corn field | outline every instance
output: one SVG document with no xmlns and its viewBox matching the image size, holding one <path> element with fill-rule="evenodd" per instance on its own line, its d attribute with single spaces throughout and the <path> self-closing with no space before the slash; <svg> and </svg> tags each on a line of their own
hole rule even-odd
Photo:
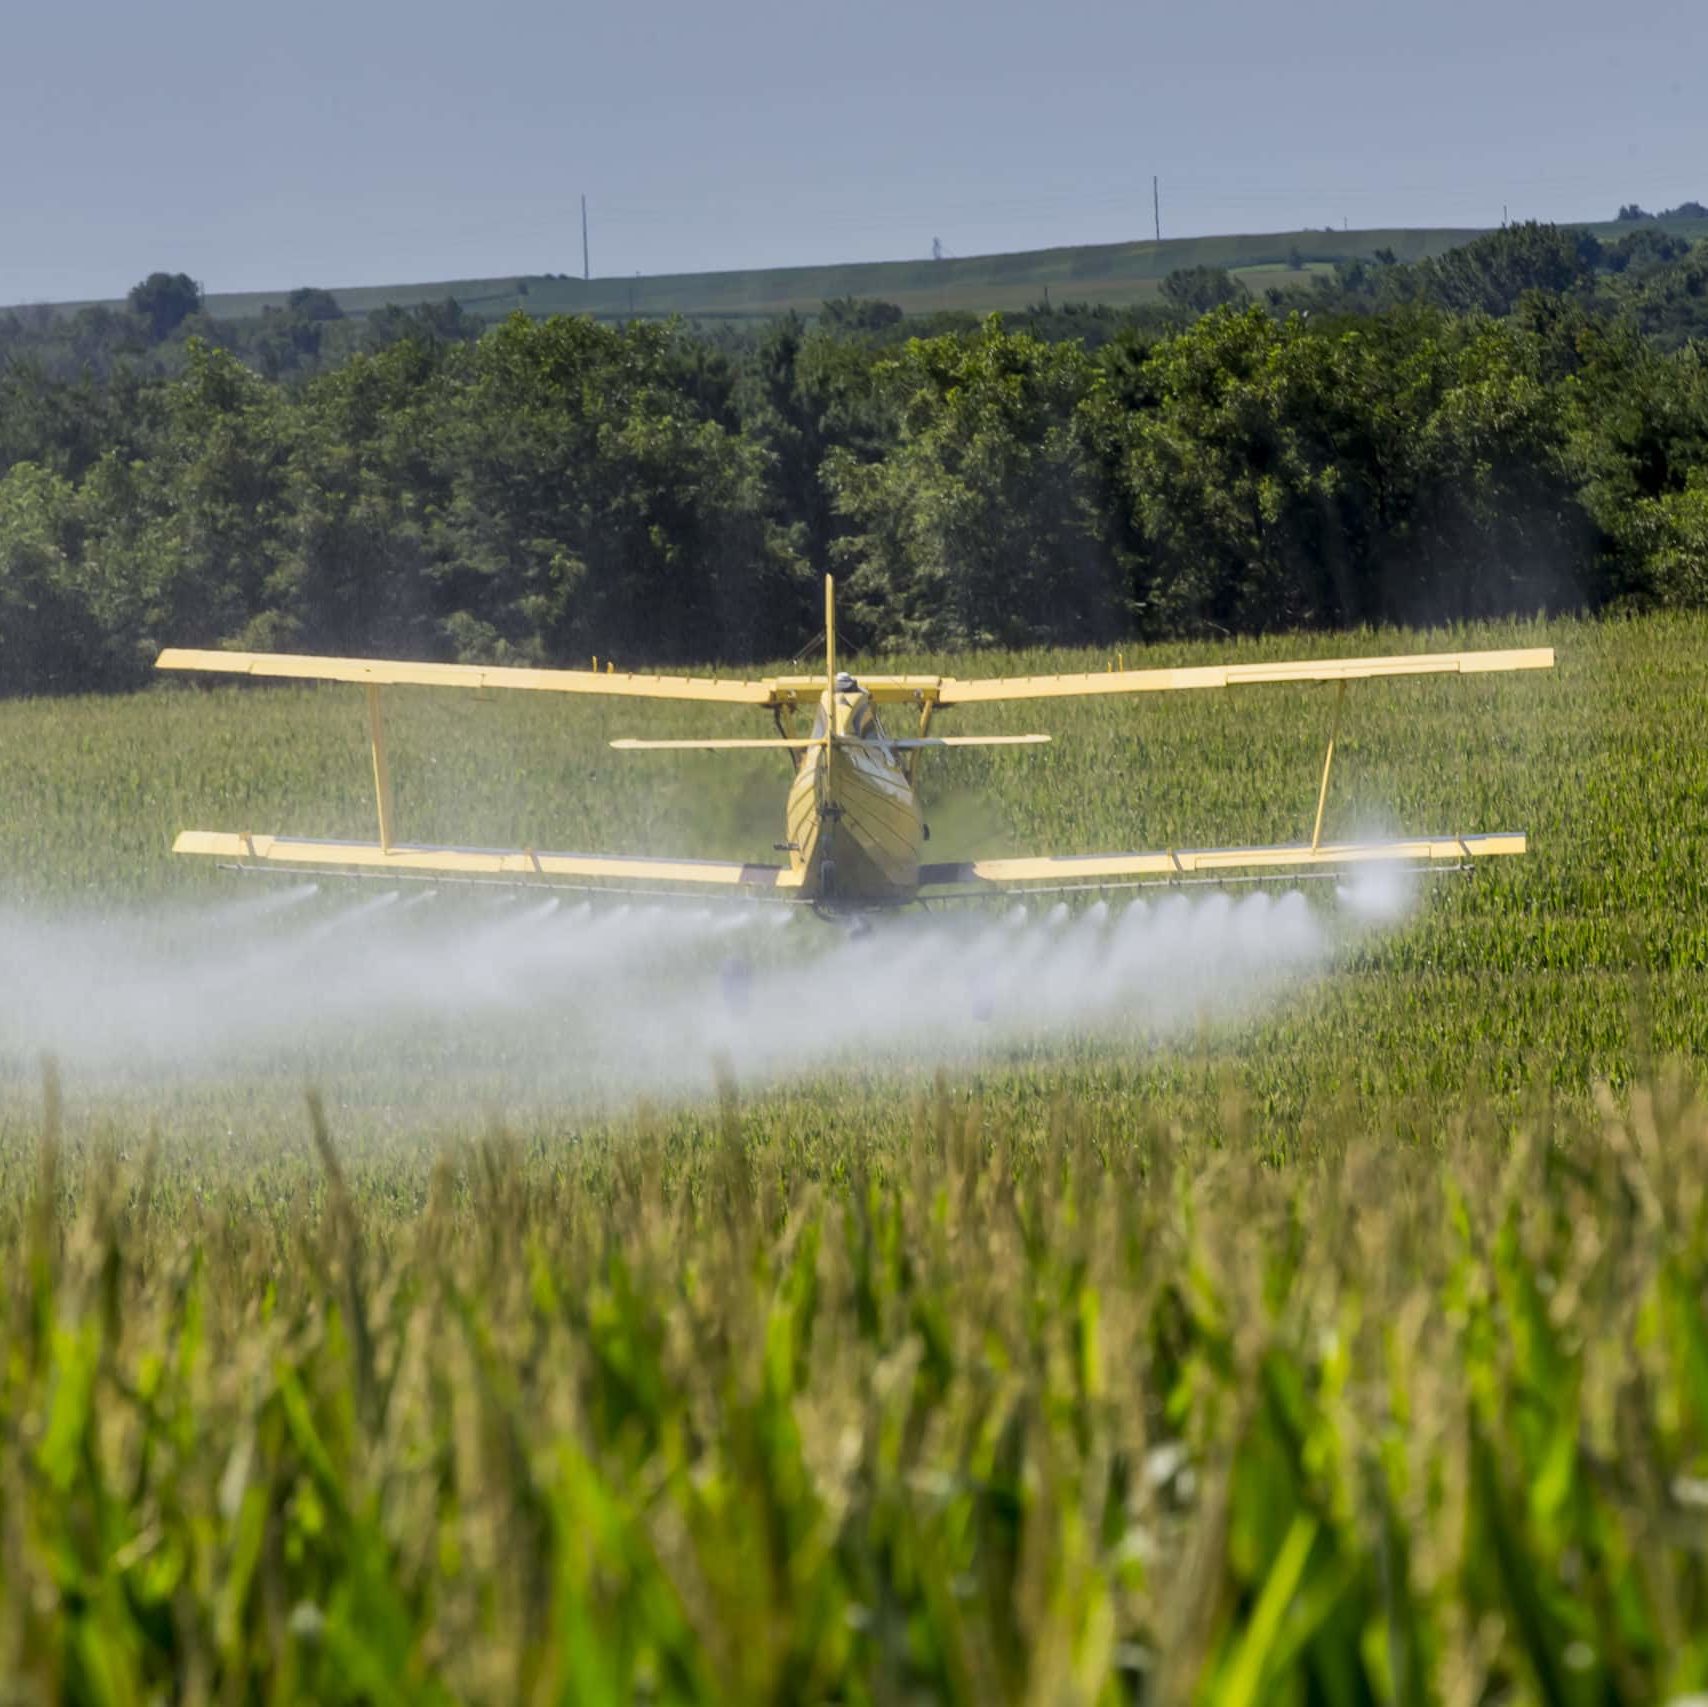
<svg viewBox="0 0 1708 1707">
<path fill-rule="evenodd" d="M 1530 858 L 1429 895 L 1410 919 L 1350 952 L 1297 1001 L 1143 1054 L 1091 1043 L 930 1072 L 843 1072 L 638 1108 L 473 1115 L 421 1054 L 364 1063 L 365 1101 L 335 1062 L 316 1079 L 106 1091 L 0 1042 L 0 1702 L 796 1701 L 1478 1703 L 1671 1701 L 1708 1691 L 1708 1125 L 1700 819 L 1705 625 L 1676 620 L 1523 630 L 1562 652 L 1548 689 L 1437 683 L 1368 696 L 1344 743 L 1348 814 L 1378 801 L 1409 829 L 1528 828 Z M 0 862 L 14 907 L 216 904 L 217 882 L 167 865 L 169 830 L 191 823 L 348 835 L 363 813 L 359 714 L 330 693 L 21 702 L 0 707 Z M 953 779 L 978 800 L 979 832 L 1054 851 L 1283 835 L 1308 802 L 1318 700 L 1064 709 L 1045 760 L 1023 770 L 974 754 Z M 719 854 L 751 849 L 757 772 L 625 768 L 594 741 L 625 730 L 607 707 L 567 722 L 427 705 L 398 719 L 399 799 L 416 835 Z"/>
<path fill-rule="evenodd" d="M 907 1141 L 875 1155 L 856 1131 L 829 1129 L 809 1152 L 771 1139 L 731 1099 L 698 1142 L 643 1124 L 564 1150 L 494 1136 L 440 1156 L 426 1178 L 347 1171 L 318 1104 L 305 1109 L 302 1157 L 250 1176 L 207 1174 L 158 1143 L 131 1158 L 65 1146 L 50 1097 L 33 1168 L 6 1177 L 6 1354 L 0 1390 L 0 1665 L 13 1701 L 276 1700 L 1655 1701 L 1708 1685 L 1708 1199 L 1708 1110 L 1680 1077 L 1663 1077 L 1593 1122 L 1542 1117 L 1505 1143 L 1474 1122 L 1431 1151 L 1348 1130 L 1312 1164 L 1281 1169 L 1174 1129 L 1097 1141 L 1066 1105 L 1033 1130 L 997 1123 L 945 1085 L 917 1108 Z"/>
</svg>

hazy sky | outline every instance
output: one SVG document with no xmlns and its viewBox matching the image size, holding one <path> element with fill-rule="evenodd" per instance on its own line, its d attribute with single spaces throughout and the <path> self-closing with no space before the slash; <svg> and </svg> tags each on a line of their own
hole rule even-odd
<svg viewBox="0 0 1708 1707">
<path fill-rule="evenodd" d="M 1161 174 L 1164 236 L 1319 225 L 1487 225 L 1511 217 L 1606 218 L 1630 198 L 1652 207 L 1708 196 L 1708 0 L 1341 0 L 1035 5 L 727 0 L 717 5 L 357 0 L 254 6 L 202 0 L 7 5 L 0 83 L 0 302 L 116 296 L 151 269 L 191 272 L 211 291 L 418 281 L 581 269 L 578 195 L 589 194 L 595 275 L 924 256 L 937 236 L 952 255 L 1148 236 L 1151 173 Z"/>
</svg>

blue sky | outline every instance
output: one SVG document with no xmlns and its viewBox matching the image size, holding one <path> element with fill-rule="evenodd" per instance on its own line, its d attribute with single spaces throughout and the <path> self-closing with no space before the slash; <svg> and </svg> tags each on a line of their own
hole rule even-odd
<svg viewBox="0 0 1708 1707">
<path fill-rule="evenodd" d="M 954 255 L 1148 236 L 1151 173 L 1161 175 L 1164 236 L 1319 225 L 1485 225 L 1512 218 L 1602 219 L 1633 197 L 1652 207 L 1708 196 L 1708 4 L 1701 0 L 1556 0 L 1549 6 L 1501 0 L 1152 4 L 865 4 L 577 5 L 307 0 L 275 6 L 73 0 L 8 9 L 0 72 L 0 303 L 116 296 L 151 269 L 188 271 L 212 291 L 433 280 L 581 269 L 578 196 L 589 194 L 595 274 L 630 274 L 924 256 L 937 236 Z"/>
</svg>

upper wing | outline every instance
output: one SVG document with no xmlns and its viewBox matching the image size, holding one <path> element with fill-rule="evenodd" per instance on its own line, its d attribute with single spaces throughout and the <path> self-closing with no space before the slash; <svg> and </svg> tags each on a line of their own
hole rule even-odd
<svg viewBox="0 0 1708 1707">
<path fill-rule="evenodd" d="M 159 654 L 157 669 L 217 672 L 259 677 L 351 682 L 375 686 L 412 685 L 489 690 L 520 690 L 700 701 L 762 706 L 774 703 L 775 690 L 772 682 L 661 675 L 448 664 L 169 648 Z"/>
<path fill-rule="evenodd" d="M 1363 658 L 1273 662 L 975 680 L 939 679 L 935 698 L 943 706 L 1012 699 L 1125 694 L 1284 683 L 1307 684 L 1433 674 L 1466 674 L 1552 668 L 1555 656 L 1551 647 Z"/>
<path fill-rule="evenodd" d="M 1550 647 L 1354 658 L 1335 658 L 1021 677 L 1002 677 L 968 680 L 938 675 L 860 675 L 860 685 L 879 703 L 933 701 L 940 707 L 1005 700 L 1143 693 L 1286 683 L 1309 684 L 1432 674 L 1469 674 L 1552 668 L 1555 654 Z M 822 685 L 815 677 L 770 678 L 766 684 L 776 695 L 794 697 Z"/>
<path fill-rule="evenodd" d="M 169 648 L 160 653 L 156 668 L 290 679 L 340 681 L 371 685 L 413 685 L 490 690 L 521 690 L 710 702 L 764 707 L 816 698 L 824 686 L 820 676 L 797 676 L 739 679 L 416 662 Z M 1307 684 L 1430 674 L 1467 674 L 1553 667 L 1551 647 L 1350 659 L 1331 659 L 967 680 L 937 675 L 863 676 L 860 683 L 877 703 L 932 700 L 941 707 L 999 700 L 1142 693 L 1281 683 Z"/>
</svg>

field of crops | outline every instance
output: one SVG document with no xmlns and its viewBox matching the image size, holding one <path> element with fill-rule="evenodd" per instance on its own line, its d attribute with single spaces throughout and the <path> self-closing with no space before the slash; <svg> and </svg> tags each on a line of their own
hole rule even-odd
<svg viewBox="0 0 1708 1707">
<path fill-rule="evenodd" d="M 1475 228 L 1394 228 L 1351 231 L 1319 230 L 1175 238 L 988 255 L 703 273 L 582 279 L 563 272 L 341 288 L 329 279 L 344 313 L 360 317 L 391 303 L 407 306 L 453 298 L 466 310 L 492 321 L 519 310 L 530 314 L 589 313 L 604 319 L 681 315 L 691 320 L 761 320 L 792 311 L 815 315 L 826 300 L 847 296 L 892 301 L 908 313 L 1020 311 L 1043 300 L 1130 305 L 1153 297 L 1165 276 L 1177 269 L 1210 266 L 1231 269 L 1257 293 L 1270 284 L 1298 286 L 1302 276 L 1288 266 L 1296 251 L 1316 270 L 1329 271 L 1336 259 L 1369 258 L 1388 249 L 1405 262 L 1438 256 L 1483 234 Z M 276 292 L 212 293 L 207 310 L 220 319 L 245 319 L 282 306 L 295 281 L 283 280 Z M 1693 240 L 1703 236 L 1704 221 L 1685 219 L 1655 223 Z M 1627 234 L 1629 226 L 1607 221 L 1585 227 L 1609 242 Z M 60 304 L 67 313 L 88 304 Z"/>
<path fill-rule="evenodd" d="M 83 1073 L 73 1024 L 48 1065 L 0 1026 L 0 1700 L 779 1700 L 1650 1701 L 1708 1689 L 1708 1118 L 1692 1070 L 1708 1042 L 1702 825 L 1708 621 L 1671 619 L 1311 639 L 1324 652 L 1552 643 L 1554 673 L 1355 688 L 1338 755 L 1331 829 L 1529 830 L 1531 856 L 1427 889 L 1400 920 L 1346 936 L 1328 965 L 1255 1008 L 1194 1013 L 1154 1046 L 1108 1028 L 1062 1041 L 732 1078 L 622 1106 L 509 1094 L 499 1073 L 472 1099 L 421 1049 L 333 1055 L 262 1083 L 225 1073 L 127 1086 Z M 180 826 L 366 834 L 365 746 L 353 690 L 222 691 L 0 705 L 0 872 L 7 920 L 131 921 L 148 909 L 229 906 L 231 879 L 173 867 L 162 851 Z M 1052 732 L 1045 749 L 957 753 L 935 771 L 934 854 L 1291 840 L 1308 831 L 1328 697 L 1292 689 L 963 713 L 957 730 Z M 602 744 L 617 733 L 760 732 L 734 712 L 467 701 L 399 692 L 392 724 L 399 815 L 411 839 L 765 857 L 784 785 L 764 756 L 617 755 Z M 1159 651 L 1144 662 L 1298 651 L 1297 641 Z M 5 941 L 6 1016 L 26 1013 L 31 966 Z M 963 674 L 1042 664 L 955 659 Z M 1161 1001 L 1184 969 L 1156 965 Z"/>
<path fill-rule="evenodd" d="M 407 306 L 453 298 L 466 310 L 492 320 L 519 309 L 532 314 L 591 313 L 602 318 L 680 314 L 690 318 L 761 319 L 793 311 L 815 315 L 826 300 L 847 296 L 888 300 L 917 315 L 952 309 L 979 313 L 1026 308 L 1049 292 L 1057 300 L 1129 303 L 1151 296 L 1171 270 L 1201 266 L 1284 268 L 1293 249 L 1324 262 L 1390 248 L 1405 261 L 1438 255 L 1479 235 L 1475 229 L 1433 228 L 1303 232 L 1175 238 L 933 260 L 921 259 L 670 275 L 597 277 L 588 282 L 559 271 L 499 278 L 355 286 L 334 291 L 346 315 L 365 315 L 391 303 Z M 283 280 L 276 292 L 212 293 L 208 311 L 221 319 L 247 319 L 284 304 L 292 282 Z"/>
</svg>

